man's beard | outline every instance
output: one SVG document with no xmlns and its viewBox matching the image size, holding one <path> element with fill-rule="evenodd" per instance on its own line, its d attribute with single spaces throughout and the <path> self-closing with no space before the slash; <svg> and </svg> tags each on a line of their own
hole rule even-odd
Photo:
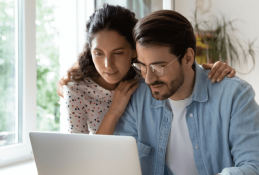
<svg viewBox="0 0 259 175">
<path fill-rule="evenodd" d="M 177 79 L 174 80 L 169 83 L 171 84 L 168 84 L 162 81 L 155 81 L 154 83 L 150 84 L 148 84 L 149 87 L 151 91 L 153 98 L 155 98 L 157 100 L 164 100 L 170 97 L 175 94 L 182 85 L 184 82 L 184 74 L 182 68 L 180 68 L 180 74 Z M 169 90 L 167 90 L 169 91 L 163 94 L 160 93 L 162 92 L 153 92 L 151 88 L 151 86 L 155 86 L 153 85 L 163 85 L 167 86 Z"/>
</svg>

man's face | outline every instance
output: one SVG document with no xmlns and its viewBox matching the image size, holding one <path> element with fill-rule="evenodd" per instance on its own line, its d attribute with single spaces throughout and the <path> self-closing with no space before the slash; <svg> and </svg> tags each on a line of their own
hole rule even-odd
<svg viewBox="0 0 259 175">
<path fill-rule="evenodd" d="M 179 56 L 170 53 L 170 48 L 166 46 L 160 46 L 144 47 L 137 43 L 136 46 L 137 51 L 138 55 L 138 61 L 147 67 L 147 71 L 146 75 L 142 75 L 149 87 L 152 93 L 153 98 L 157 99 L 158 100 L 164 100 L 174 95 L 183 84 L 184 82 L 184 74 L 183 69 L 178 60 L 174 61 L 171 65 L 167 65 Z M 166 66 L 164 70 L 165 71 L 165 75 L 163 77 L 159 77 L 155 75 L 152 71 L 150 67 L 150 64 L 154 64 L 162 66 Z"/>
</svg>

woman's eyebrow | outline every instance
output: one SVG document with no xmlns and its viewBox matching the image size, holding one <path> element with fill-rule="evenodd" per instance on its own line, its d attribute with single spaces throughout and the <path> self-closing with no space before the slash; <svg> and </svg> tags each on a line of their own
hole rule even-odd
<svg viewBox="0 0 259 175">
<path fill-rule="evenodd" d="M 113 49 L 113 51 L 125 49 L 124 47 L 120 47 L 120 48 Z"/>
<path fill-rule="evenodd" d="M 97 50 L 102 51 L 102 50 L 98 48 L 94 48 L 93 50 Z"/>
</svg>

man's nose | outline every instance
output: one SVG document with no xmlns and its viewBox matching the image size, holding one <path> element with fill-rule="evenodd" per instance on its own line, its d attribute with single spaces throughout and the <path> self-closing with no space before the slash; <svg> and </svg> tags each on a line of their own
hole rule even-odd
<svg viewBox="0 0 259 175">
<path fill-rule="evenodd" d="M 142 78 L 144 78 L 146 83 L 149 84 L 150 84 L 154 83 L 157 79 L 158 78 L 155 74 L 151 69 L 147 67 L 146 75 Z"/>
</svg>

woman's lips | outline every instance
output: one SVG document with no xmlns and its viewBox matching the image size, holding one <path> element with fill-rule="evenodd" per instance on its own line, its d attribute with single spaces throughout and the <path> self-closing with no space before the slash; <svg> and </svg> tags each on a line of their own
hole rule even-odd
<svg viewBox="0 0 259 175">
<path fill-rule="evenodd" d="M 109 76 L 113 76 L 119 72 L 117 71 L 113 72 L 105 72 L 105 74 L 107 74 Z"/>
</svg>

